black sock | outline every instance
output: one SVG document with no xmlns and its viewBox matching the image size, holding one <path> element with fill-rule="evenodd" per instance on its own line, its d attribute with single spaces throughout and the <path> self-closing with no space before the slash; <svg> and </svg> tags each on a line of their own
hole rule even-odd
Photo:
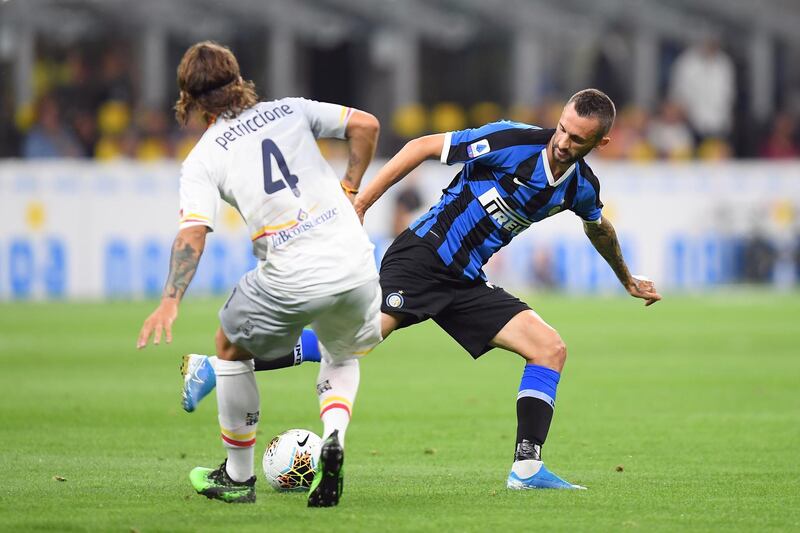
<svg viewBox="0 0 800 533">
<path fill-rule="evenodd" d="M 541 448 L 545 441 L 549 430 L 553 415 L 557 385 L 560 379 L 560 373 L 550 368 L 533 364 L 526 364 L 520 384 L 516 407 L 518 424 L 517 429 L 515 456 L 515 461 L 524 460 L 541 460 Z"/>
<path fill-rule="evenodd" d="M 271 360 L 261 360 L 257 358 L 254 359 L 255 372 L 262 371 L 273 370 L 295 366 L 297 363 L 294 351 L 287 354 Z"/>
<path fill-rule="evenodd" d="M 515 461 L 532 459 L 541 460 L 541 447 L 545 442 L 553 416 L 553 409 L 550 404 L 537 398 L 527 397 L 522 397 L 517 400 L 517 417 L 518 423 L 516 440 Z"/>
</svg>

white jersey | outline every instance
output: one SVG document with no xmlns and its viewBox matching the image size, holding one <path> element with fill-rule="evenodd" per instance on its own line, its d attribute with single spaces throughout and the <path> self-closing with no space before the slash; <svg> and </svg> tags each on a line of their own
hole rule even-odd
<svg viewBox="0 0 800 533">
<path fill-rule="evenodd" d="M 246 223 L 253 245 L 253 253 L 259 260 L 258 271 L 267 288 L 298 298 L 325 296 L 346 291 L 377 278 L 373 247 L 340 185 L 338 177 L 319 151 L 315 138 L 326 137 L 343 138 L 352 109 L 338 105 L 297 98 L 285 98 L 269 102 L 262 102 L 231 119 L 221 119 L 209 127 L 182 165 L 180 184 L 181 229 L 196 225 L 205 225 L 214 230 L 220 197 L 238 210 Z"/>
</svg>

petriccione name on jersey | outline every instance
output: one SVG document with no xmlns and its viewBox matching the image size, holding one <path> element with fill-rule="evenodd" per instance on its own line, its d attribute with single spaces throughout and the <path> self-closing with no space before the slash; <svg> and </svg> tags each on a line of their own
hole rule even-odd
<svg viewBox="0 0 800 533">
<path fill-rule="evenodd" d="M 505 201 L 494 186 L 479 196 L 478 200 L 493 220 L 502 228 L 508 231 L 514 236 L 530 226 L 532 222 L 524 218 L 515 212 Z"/>
<path fill-rule="evenodd" d="M 227 151 L 229 143 L 236 141 L 237 139 L 256 132 L 271 123 L 294 113 L 293 109 L 287 104 L 283 104 L 272 109 L 266 109 L 262 107 L 256 107 L 251 111 L 244 113 L 235 119 L 235 123 L 230 124 L 228 128 L 222 132 L 219 136 L 214 139 L 217 144 Z"/>
</svg>

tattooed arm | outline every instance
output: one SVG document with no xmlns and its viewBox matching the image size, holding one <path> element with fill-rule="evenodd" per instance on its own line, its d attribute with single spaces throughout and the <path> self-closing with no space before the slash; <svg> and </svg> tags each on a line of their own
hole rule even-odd
<svg viewBox="0 0 800 533">
<path fill-rule="evenodd" d="M 374 155 L 379 133 L 379 122 L 372 114 L 356 110 L 350 118 L 346 128 L 346 135 L 349 152 L 348 164 L 342 184 L 348 197 L 352 202 L 359 188 L 362 178 Z"/>
<path fill-rule="evenodd" d="M 171 255 L 169 273 L 162 297 L 168 299 L 181 300 L 184 293 L 195 273 L 204 248 L 206 235 L 209 230 L 208 226 L 192 226 L 179 232 L 173 244 Z"/>
<path fill-rule="evenodd" d="M 159 345 L 163 331 L 168 344 L 172 339 L 171 327 L 178 314 L 178 305 L 195 273 L 205 245 L 205 239 L 209 228 L 205 226 L 193 226 L 179 231 L 173 244 L 170 262 L 170 269 L 160 305 L 145 321 L 141 329 L 137 342 L 137 348 L 142 348 L 146 346 L 152 333 L 154 345 Z"/>
<path fill-rule="evenodd" d="M 606 218 L 602 217 L 600 223 L 584 223 L 584 231 L 595 248 L 610 266 L 623 286 L 632 296 L 646 300 L 646 307 L 658 301 L 662 298 L 656 290 L 652 281 L 632 276 L 627 267 L 623 258 L 619 242 L 613 226 Z"/>
</svg>

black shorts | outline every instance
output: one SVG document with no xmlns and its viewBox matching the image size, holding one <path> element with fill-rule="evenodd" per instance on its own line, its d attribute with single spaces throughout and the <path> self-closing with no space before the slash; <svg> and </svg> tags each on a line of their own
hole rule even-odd
<svg viewBox="0 0 800 533">
<path fill-rule="evenodd" d="M 380 269 L 380 281 L 383 299 L 381 309 L 385 313 L 401 315 L 400 329 L 431 318 L 476 359 L 491 349 L 490 342 L 503 327 L 519 312 L 529 310 L 529 306 L 504 290 L 481 279 L 471 280 L 461 278 L 444 264 L 431 244 L 418 237 L 408 229 L 396 238 L 383 257 Z"/>
</svg>

